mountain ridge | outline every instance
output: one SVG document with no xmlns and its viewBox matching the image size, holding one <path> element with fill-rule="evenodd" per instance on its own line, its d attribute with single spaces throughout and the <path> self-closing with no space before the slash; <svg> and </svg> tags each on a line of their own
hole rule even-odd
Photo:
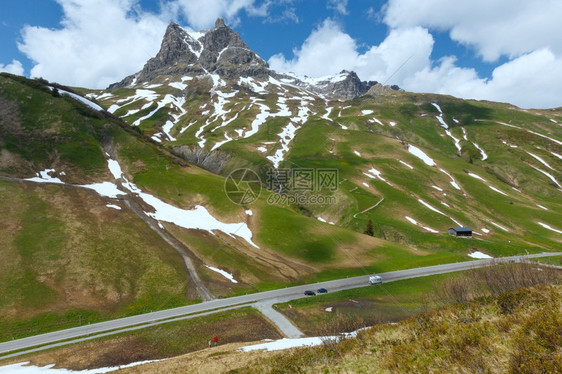
<svg viewBox="0 0 562 374">
<path fill-rule="evenodd" d="M 313 79 L 303 78 L 290 74 L 279 73 L 275 71 L 241 39 L 239 35 L 224 23 L 223 19 L 219 18 L 212 29 L 195 32 L 189 32 L 174 22 L 169 24 L 163 37 L 160 50 L 155 57 L 150 58 L 140 71 L 110 85 L 108 89 L 121 88 L 135 86 L 141 83 L 150 83 L 158 77 L 170 75 L 185 75 L 196 76 L 216 74 L 220 77 L 229 80 L 235 80 L 241 77 L 250 77 L 265 81 L 272 77 L 329 97 L 350 99 L 361 96 L 377 83 L 372 81 L 361 81 L 355 72 L 351 72 L 344 70 L 335 76 Z"/>
</svg>

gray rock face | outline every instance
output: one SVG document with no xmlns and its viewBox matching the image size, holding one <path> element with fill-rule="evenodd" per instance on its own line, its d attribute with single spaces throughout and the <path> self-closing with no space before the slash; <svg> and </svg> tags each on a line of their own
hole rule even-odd
<svg viewBox="0 0 562 374">
<path fill-rule="evenodd" d="M 348 74 L 345 79 L 334 82 L 328 81 L 322 88 L 323 93 L 330 96 L 350 99 L 364 95 L 369 89 L 377 83 L 376 81 L 361 81 L 355 72 L 342 71 L 340 74 Z"/>
<path fill-rule="evenodd" d="M 212 29 L 196 33 L 190 33 L 173 22 L 167 28 L 158 55 L 149 59 L 141 71 L 127 77 L 120 82 L 112 84 L 109 88 L 133 86 L 138 83 L 146 83 L 162 76 L 217 74 L 222 78 L 236 83 L 240 77 L 251 77 L 261 80 L 268 80 L 270 76 L 283 81 L 329 97 L 349 99 L 364 95 L 377 82 L 362 82 L 354 72 L 343 71 L 339 74 L 326 80 L 312 79 L 300 79 L 296 77 L 284 74 L 279 74 L 269 68 L 268 64 L 249 48 L 242 40 L 238 34 L 224 24 L 223 20 L 219 18 Z"/>
<path fill-rule="evenodd" d="M 317 93 L 331 98 L 346 99 L 352 99 L 364 95 L 372 87 L 378 83 L 374 81 L 361 81 L 355 72 L 344 70 L 338 74 L 323 79 L 306 77 L 302 78 L 285 74 L 279 74 L 272 71 L 272 76 L 278 80 L 310 90 Z"/>
<path fill-rule="evenodd" d="M 120 82 L 110 85 L 109 88 L 125 87 L 135 82 L 149 82 L 155 78 L 163 75 L 215 73 L 227 78 L 235 78 L 241 76 L 249 76 L 261 78 L 267 77 L 269 73 L 269 65 L 250 49 L 242 40 L 238 34 L 224 24 L 223 19 L 218 19 L 212 29 L 200 34 L 190 34 L 174 22 L 168 26 L 162 42 L 160 50 L 157 55 L 149 60 L 140 72 L 127 77 Z"/>
</svg>

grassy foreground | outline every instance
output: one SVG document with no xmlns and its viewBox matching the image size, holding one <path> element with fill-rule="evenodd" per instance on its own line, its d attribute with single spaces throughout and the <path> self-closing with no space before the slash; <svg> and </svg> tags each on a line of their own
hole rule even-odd
<svg viewBox="0 0 562 374">
<path fill-rule="evenodd" d="M 469 303 L 455 305 L 424 314 L 395 325 L 379 325 L 359 334 L 357 339 L 349 339 L 333 345 L 325 345 L 308 349 L 296 350 L 276 356 L 267 362 L 254 362 L 236 373 L 277 372 L 335 373 L 342 372 L 462 372 L 517 373 L 562 372 L 562 286 L 541 286 L 539 287 L 512 291 L 495 298 L 481 298 Z"/>
<path fill-rule="evenodd" d="M 440 282 L 441 288 L 434 293 L 436 299 L 446 302 L 463 297 L 482 295 L 466 302 L 453 304 L 420 314 L 398 323 L 379 324 L 360 332 L 357 337 L 340 341 L 328 340 L 322 345 L 310 348 L 296 348 L 280 352 L 244 353 L 237 351 L 242 344 L 233 344 L 218 351 L 206 350 L 160 362 L 122 370 L 126 373 L 184 373 L 196 366 L 201 373 L 221 372 L 234 373 L 443 373 L 471 373 L 475 372 L 498 373 L 556 373 L 562 371 L 562 291 L 560 271 L 544 268 L 538 271 L 536 264 L 509 265 L 496 269 L 482 270 L 478 279 L 472 278 L 476 273 L 468 273 Z M 521 287 L 521 283 L 544 283 L 530 287 Z M 545 285 L 550 281 L 556 284 Z"/>
</svg>

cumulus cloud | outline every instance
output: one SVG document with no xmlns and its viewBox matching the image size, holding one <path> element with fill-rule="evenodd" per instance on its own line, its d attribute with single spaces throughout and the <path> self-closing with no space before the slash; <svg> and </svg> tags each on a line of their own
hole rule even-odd
<svg viewBox="0 0 562 374">
<path fill-rule="evenodd" d="M 288 7 L 284 9 L 279 13 L 274 15 L 273 16 L 270 12 L 265 20 L 265 22 L 270 23 L 282 23 L 293 22 L 299 24 L 300 20 L 296 13 L 296 9 L 292 7 Z"/>
<path fill-rule="evenodd" d="M 448 31 L 451 39 L 473 48 L 484 61 L 496 61 L 502 56 L 508 57 L 509 61 L 497 66 L 489 79 L 481 79 L 475 70 L 456 66 L 454 57 L 445 58 L 433 66 L 429 65 L 402 81 L 402 85 L 409 90 L 445 93 L 465 98 L 471 98 L 510 102 L 523 107 L 556 107 L 562 105 L 562 34 L 560 30 L 559 16 L 562 12 L 562 2 L 555 0 L 539 0 L 531 2 L 523 0 L 498 0 L 494 1 L 476 0 L 469 2 L 452 2 L 445 0 L 429 0 L 421 2 L 413 0 L 390 0 L 384 10 L 384 22 L 392 28 L 421 26 L 431 30 Z"/>
<path fill-rule="evenodd" d="M 486 61 L 494 61 L 503 55 L 513 58 L 543 48 L 549 48 L 558 55 L 562 55 L 562 33 L 560 27 L 560 14 L 562 14 L 562 2 L 558 0 L 538 0 L 534 1 L 518 0 L 475 0 L 468 2 L 457 2 L 445 0 L 389 0 L 385 10 L 384 22 L 393 28 L 421 26 L 436 30 L 449 31 L 450 37 L 454 40 L 475 48 L 478 54 Z"/>
<path fill-rule="evenodd" d="M 14 59 L 11 63 L 6 65 L 0 64 L 0 72 L 6 72 L 12 74 L 19 75 L 23 75 L 24 73 L 24 69 L 20 61 Z"/>
<path fill-rule="evenodd" d="M 190 26 L 198 30 L 212 27 L 217 18 L 222 17 L 231 25 L 235 25 L 239 22 L 237 15 L 244 10 L 250 15 L 255 16 L 266 16 L 270 2 L 267 1 L 260 6 L 255 6 L 255 0 L 174 0 L 168 4 L 176 7 L 186 19 Z"/>
<path fill-rule="evenodd" d="M 103 88 L 142 68 L 145 62 L 157 53 L 167 22 L 153 14 L 144 12 L 135 6 L 136 0 L 56 0 L 62 7 L 64 14 L 61 24 L 62 29 L 51 29 L 26 25 L 22 31 L 22 41 L 17 47 L 35 63 L 31 71 L 31 77 L 42 77 L 65 84 L 95 88 Z"/>
<path fill-rule="evenodd" d="M 357 59 L 357 47 L 355 41 L 348 35 L 342 31 L 338 24 L 330 19 L 326 19 L 318 28 L 314 30 L 299 49 L 293 50 L 294 56 L 292 59 L 287 59 L 281 54 L 277 54 L 271 57 L 268 62 L 273 69 L 282 72 L 293 72 L 299 75 L 319 76 L 332 74 L 343 69 L 350 69 Z"/>
<path fill-rule="evenodd" d="M 431 0 L 422 2 L 411 0 L 391 0 L 383 10 L 384 21 L 390 26 L 388 36 L 378 45 L 372 46 L 364 53 L 359 52 L 358 43 L 333 20 L 327 19 L 309 35 L 300 48 L 293 50 L 293 56 L 288 58 L 281 54 L 274 55 L 269 61 L 271 67 L 277 70 L 316 77 L 336 73 L 344 69 L 356 71 L 361 79 L 396 84 L 409 91 L 448 94 L 464 98 L 509 102 L 519 106 L 541 108 L 562 106 L 562 42 L 562 33 L 553 31 L 557 24 L 557 14 L 562 14 L 562 2 L 542 0 L 537 4 L 518 1 L 499 1 L 490 3 L 478 0 L 476 5 L 454 4 L 444 0 Z M 458 67 L 456 56 L 448 56 L 436 61 L 431 60 L 434 40 L 430 30 L 449 31 L 452 39 L 475 48 L 484 60 L 494 60 L 502 56 L 508 56 L 509 60 L 495 68 L 490 78 L 482 78 L 474 68 Z"/>
<path fill-rule="evenodd" d="M 161 3 L 162 8 L 158 14 L 143 11 L 137 0 L 56 0 L 61 6 L 64 15 L 59 29 L 48 29 L 43 27 L 25 26 L 22 31 L 22 41 L 17 46 L 35 64 L 30 72 L 32 77 L 40 77 L 66 84 L 94 88 L 104 88 L 141 69 L 146 61 L 157 53 L 167 25 L 171 21 L 178 20 L 182 15 L 194 30 L 210 28 L 218 17 L 222 17 L 232 24 L 236 23 L 236 15 L 243 11 L 254 16 L 266 16 L 270 2 L 266 1 L 259 6 L 254 6 L 254 0 L 171 0 Z M 18 72 L 23 73 L 14 63 L 5 67 L 0 65 L 4 69 L 14 69 Z"/>
<path fill-rule="evenodd" d="M 281 72 L 291 71 L 300 75 L 319 76 L 334 74 L 344 69 L 356 71 L 361 78 L 399 85 L 406 90 L 450 94 L 460 97 L 510 102 L 523 107 L 550 107 L 562 105 L 562 35 L 559 31 L 558 15 L 562 13 L 562 2 L 555 0 L 539 0 L 532 2 L 524 0 L 475 0 L 467 4 L 442 0 L 390 0 L 380 12 L 371 7 L 369 15 L 388 25 L 388 35 L 379 45 L 361 46 L 332 19 L 327 19 L 312 31 L 300 47 L 294 49 L 291 56 L 276 54 L 269 59 L 270 67 Z M 241 12 L 272 21 L 272 9 L 278 4 L 271 0 L 161 0 L 161 11 L 157 14 L 143 11 L 138 0 L 55 0 L 61 5 L 64 15 L 59 29 L 25 26 L 22 31 L 22 41 L 18 46 L 34 63 L 31 75 L 71 85 L 101 88 L 141 69 L 145 62 L 157 53 L 165 29 L 169 21 L 183 19 L 195 30 L 211 28 L 217 17 L 223 17 L 231 26 L 236 23 Z M 436 61 L 431 60 L 434 43 L 431 31 L 449 32 L 452 39 L 473 49 L 484 61 L 495 61 L 505 55 L 508 61 L 496 67 L 489 79 L 480 77 L 475 69 L 459 67 L 455 56 L 448 56 Z M 348 0 L 331 0 L 326 4 L 340 15 L 347 14 Z M 16 60 L 7 65 L 0 64 L 0 70 L 22 75 L 24 70 L 20 62 Z M 291 12 L 284 16 L 298 22 L 294 8 L 286 8 Z"/>
<path fill-rule="evenodd" d="M 364 53 L 359 53 L 357 44 L 354 39 L 344 32 L 338 23 L 330 19 L 326 19 L 320 26 L 313 31 L 300 48 L 293 50 L 294 57 L 290 59 L 281 54 L 273 55 L 268 62 L 273 69 L 284 72 L 293 72 L 299 75 L 317 76 L 330 75 L 345 69 L 356 71 L 362 79 L 384 81 L 391 79 L 395 81 L 399 80 L 414 73 L 428 64 L 433 45 L 433 39 L 427 31 L 420 27 L 392 30 L 384 41 L 379 46 L 373 46 Z"/>
<path fill-rule="evenodd" d="M 398 29 L 391 30 L 386 39 L 377 46 L 372 46 L 368 51 L 363 54 L 358 56 L 354 69 L 363 79 L 374 80 L 384 83 L 403 82 L 405 78 L 410 76 L 420 69 L 430 64 L 430 55 L 433 49 L 434 41 L 430 33 L 425 29 L 421 27 L 414 27 L 410 28 Z"/>
<path fill-rule="evenodd" d="M 493 72 L 490 79 L 480 79 L 474 69 L 455 67 L 455 59 L 451 57 L 444 58 L 439 65 L 433 68 L 427 67 L 404 79 L 402 84 L 410 90 L 420 92 L 430 92 L 453 95 L 459 97 L 513 103 L 520 106 L 540 108 L 557 107 L 561 105 L 562 91 L 562 59 L 558 58 L 548 49 L 542 49 L 521 56 L 497 67 Z"/>
</svg>

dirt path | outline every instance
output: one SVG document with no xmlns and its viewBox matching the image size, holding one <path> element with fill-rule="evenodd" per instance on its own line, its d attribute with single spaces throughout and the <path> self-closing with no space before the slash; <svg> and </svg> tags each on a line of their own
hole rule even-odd
<svg viewBox="0 0 562 374">
<path fill-rule="evenodd" d="M 356 218 L 357 215 L 360 214 L 364 213 L 368 211 L 377 207 L 384 199 L 384 197 L 374 205 L 364 210 L 353 215 L 353 218 Z"/>
</svg>

